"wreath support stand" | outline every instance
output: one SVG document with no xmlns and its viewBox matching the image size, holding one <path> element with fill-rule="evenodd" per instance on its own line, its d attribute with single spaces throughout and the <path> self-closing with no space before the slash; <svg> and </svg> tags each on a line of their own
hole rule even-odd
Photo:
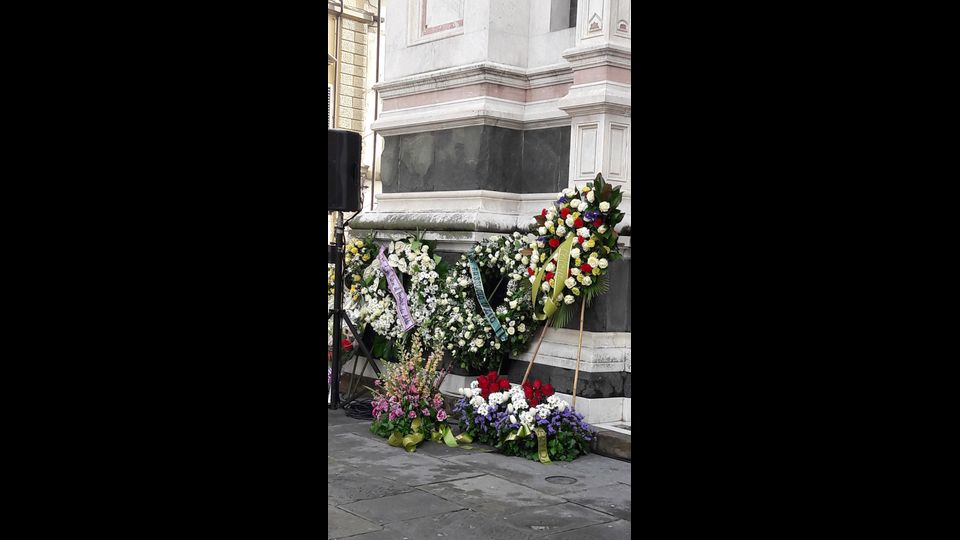
<svg viewBox="0 0 960 540">
<path fill-rule="evenodd" d="M 572 406 L 575 407 L 577 391 L 578 379 L 580 365 L 583 333 L 586 300 L 585 297 L 582 301 L 582 305 L 581 309 L 579 334 L 577 355 L 576 362 L 575 375 L 573 385 L 572 402 Z"/>
<path fill-rule="evenodd" d="M 544 323 L 543 331 L 542 331 L 533 354 L 527 368 L 521 383 L 521 385 L 525 384 L 532 369 L 533 364 L 536 358 L 543 340 L 548 327 L 553 317 L 547 319 Z"/>
</svg>

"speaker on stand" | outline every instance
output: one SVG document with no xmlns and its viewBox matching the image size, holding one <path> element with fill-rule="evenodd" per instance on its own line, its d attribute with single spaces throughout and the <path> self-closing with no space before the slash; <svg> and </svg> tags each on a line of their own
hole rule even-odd
<svg viewBox="0 0 960 540">
<path fill-rule="evenodd" d="M 328 129 L 328 211 L 336 211 L 335 241 L 333 254 L 335 262 L 335 293 L 333 317 L 331 392 L 329 403 L 330 409 L 337 409 L 340 405 L 340 387 L 341 355 L 340 338 L 342 334 L 342 322 L 346 324 L 353 336 L 375 371 L 379 375 L 380 371 L 375 362 L 372 362 L 373 356 L 363 342 L 357 330 L 342 307 L 343 293 L 343 270 L 345 249 L 343 211 L 359 212 L 362 207 L 360 173 L 361 137 L 359 133 L 343 130 Z M 349 395 L 347 403 L 353 399 Z"/>
</svg>

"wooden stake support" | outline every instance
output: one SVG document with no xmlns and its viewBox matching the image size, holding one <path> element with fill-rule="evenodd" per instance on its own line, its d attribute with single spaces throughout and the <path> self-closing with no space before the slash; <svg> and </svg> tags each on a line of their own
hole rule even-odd
<svg viewBox="0 0 960 540">
<path fill-rule="evenodd" d="M 573 385 L 572 401 L 572 405 L 575 409 L 577 387 L 580 364 L 582 345 L 583 330 L 586 299 L 583 297 L 580 318 L 580 324 L 577 355 L 575 374 Z"/>
<path fill-rule="evenodd" d="M 544 327 L 537 344 L 532 357 L 529 363 L 523 378 L 521 385 L 525 384 L 532 369 L 533 364 L 536 358 L 545 335 L 547 329 L 553 317 L 547 319 L 544 323 Z"/>
</svg>

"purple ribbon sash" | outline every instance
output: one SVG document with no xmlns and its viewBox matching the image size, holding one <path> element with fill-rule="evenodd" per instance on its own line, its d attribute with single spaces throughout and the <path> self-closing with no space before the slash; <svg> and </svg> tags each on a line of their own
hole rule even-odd
<svg viewBox="0 0 960 540">
<path fill-rule="evenodd" d="M 415 324 L 409 312 L 408 299 L 401 282 L 384 254 L 386 247 L 382 246 L 377 257 L 381 268 L 387 279 L 388 289 L 395 299 L 397 307 L 398 314 L 404 325 L 403 331 L 406 332 L 413 328 Z"/>
</svg>

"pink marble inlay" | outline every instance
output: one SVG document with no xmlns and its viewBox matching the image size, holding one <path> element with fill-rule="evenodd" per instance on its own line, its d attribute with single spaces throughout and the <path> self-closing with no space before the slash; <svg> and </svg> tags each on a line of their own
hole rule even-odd
<svg viewBox="0 0 960 540">
<path fill-rule="evenodd" d="M 383 99 L 383 111 L 390 111 L 437 104 L 484 96 L 493 97 L 521 103 L 558 98 L 566 95 L 570 85 L 566 84 L 555 85 L 527 90 L 490 83 L 480 83 L 460 87 L 446 89 L 395 98 Z"/>
<path fill-rule="evenodd" d="M 427 21 L 427 4 L 428 0 L 422 0 L 421 9 L 421 34 L 425 36 L 447 30 L 463 26 L 463 19 L 448 22 L 435 26 L 428 26 Z"/>
<path fill-rule="evenodd" d="M 610 81 L 631 84 L 631 71 L 627 69 L 611 66 L 601 66 L 580 70 L 574 72 L 574 84 L 582 84 L 591 82 L 606 81 Z"/>
</svg>

